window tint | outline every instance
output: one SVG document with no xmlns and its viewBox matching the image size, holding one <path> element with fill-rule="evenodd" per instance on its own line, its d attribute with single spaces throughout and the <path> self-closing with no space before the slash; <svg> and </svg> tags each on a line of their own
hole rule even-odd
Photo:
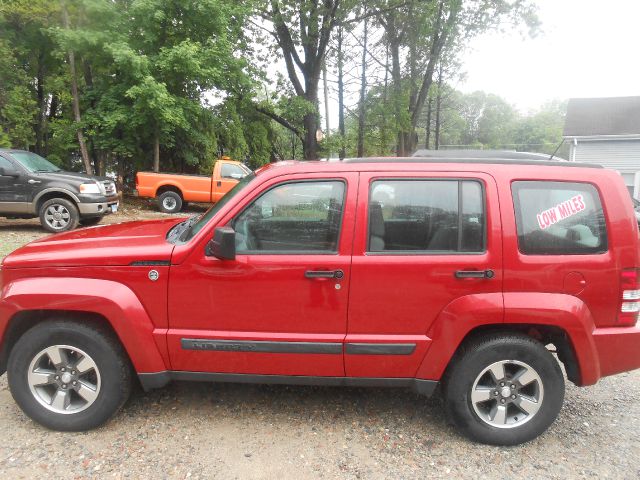
<svg viewBox="0 0 640 480">
<path fill-rule="evenodd" d="M 369 220 L 369 252 L 401 251 L 422 252 L 480 252 L 484 250 L 484 212 L 483 191 L 479 181 L 438 180 L 380 180 L 372 183 L 370 191 Z"/>
<path fill-rule="evenodd" d="M 14 170 L 15 168 L 10 161 L 1 156 L 0 157 L 0 168 L 4 168 Z"/>
<path fill-rule="evenodd" d="M 221 168 L 221 178 L 230 178 L 239 180 L 248 174 L 243 169 L 236 165 L 232 164 L 224 163 Z"/>
<path fill-rule="evenodd" d="M 602 206 L 597 190 L 591 184 L 560 182 L 522 181 L 513 183 L 512 187 L 517 222 L 519 250 L 525 254 L 587 254 L 600 253 L 607 250 L 606 228 Z"/>
<path fill-rule="evenodd" d="M 342 215 L 345 186 L 342 181 L 321 181 L 313 182 L 286 183 L 276 187 L 265 193 L 239 215 L 233 223 L 236 234 L 236 249 L 238 253 L 258 252 L 281 253 L 309 252 L 328 253 L 336 253 L 337 249 Z"/>
</svg>

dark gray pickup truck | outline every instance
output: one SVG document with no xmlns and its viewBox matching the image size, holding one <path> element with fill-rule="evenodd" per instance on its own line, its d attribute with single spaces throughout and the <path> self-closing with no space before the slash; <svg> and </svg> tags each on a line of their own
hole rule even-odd
<svg viewBox="0 0 640 480">
<path fill-rule="evenodd" d="M 11 218 L 32 218 L 39 217 L 42 225 L 48 231 L 57 233 L 73 229 L 79 225 L 88 226 L 97 224 L 107 214 L 116 212 L 118 208 L 118 196 L 114 182 L 107 178 L 63 171 L 45 159 L 34 153 L 22 150 L 8 149 L 0 149 L 0 216 Z"/>
</svg>

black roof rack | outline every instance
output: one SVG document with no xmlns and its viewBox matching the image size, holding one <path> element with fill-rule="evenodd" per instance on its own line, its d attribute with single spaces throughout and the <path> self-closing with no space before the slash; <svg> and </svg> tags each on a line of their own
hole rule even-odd
<svg viewBox="0 0 640 480">
<path fill-rule="evenodd" d="M 580 163 L 563 160 L 548 160 L 550 155 L 527 152 L 517 152 L 486 150 L 419 150 L 411 157 L 393 157 L 347 158 L 342 161 L 346 163 L 453 163 L 486 164 L 525 165 L 553 166 L 587 168 L 604 168 L 597 164 Z"/>
<path fill-rule="evenodd" d="M 549 154 L 529 152 L 520 152 L 512 150 L 456 149 L 434 150 L 428 149 L 418 149 L 411 157 L 427 157 L 450 158 L 507 159 L 515 160 L 516 159 L 524 159 L 548 161 L 551 158 Z M 554 156 L 554 160 L 565 161 L 564 159 Z"/>
</svg>

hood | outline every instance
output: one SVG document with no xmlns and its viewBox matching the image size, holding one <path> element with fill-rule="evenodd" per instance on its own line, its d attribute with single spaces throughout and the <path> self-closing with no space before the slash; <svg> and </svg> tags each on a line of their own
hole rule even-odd
<svg viewBox="0 0 640 480">
<path fill-rule="evenodd" d="M 80 184 L 89 182 L 98 181 L 100 182 L 108 180 L 113 181 L 106 177 L 90 175 L 84 173 L 80 173 L 64 171 L 60 171 L 56 172 L 40 172 L 36 175 L 45 175 L 48 180 L 58 180 L 64 182 L 72 183 L 80 185 Z"/>
<path fill-rule="evenodd" d="M 137 262 L 170 262 L 174 245 L 166 241 L 166 235 L 170 228 L 183 220 L 182 217 L 163 220 L 137 221 L 119 224 L 91 227 L 54 235 L 28 244 L 15 251 L 5 258 L 3 264 L 4 268 L 21 268 L 83 266 L 122 266 Z"/>
</svg>

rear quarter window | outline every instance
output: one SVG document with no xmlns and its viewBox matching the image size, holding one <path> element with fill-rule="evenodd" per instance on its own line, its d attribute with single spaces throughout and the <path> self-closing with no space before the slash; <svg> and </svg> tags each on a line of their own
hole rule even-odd
<svg viewBox="0 0 640 480">
<path fill-rule="evenodd" d="M 512 188 L 518 236 L 518 244 L 520 253 L 534 255 L 565 255 L 598 254 L 607 251 L 607 237 L 605 217 L 597 189 L 592 184 L 573 182 L 518 181 L 512 184 Z"/>
</svg>

